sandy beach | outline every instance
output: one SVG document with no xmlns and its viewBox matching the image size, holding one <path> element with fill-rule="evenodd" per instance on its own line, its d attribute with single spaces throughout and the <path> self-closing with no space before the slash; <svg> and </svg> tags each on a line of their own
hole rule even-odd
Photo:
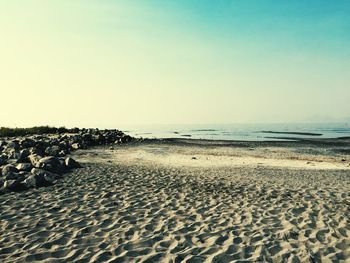
<svg viewBox="0 0 350 263">
<path fill-rule="evenodd" d="M 117 146 L 100 146 L 74 152 L 72 156 L 83 166 L 67 174 L 55 185 L 21 192 L 0 195 L 0 262 L 31 262 L 35 261 L 50 262 L 350 262 L 350 139 L 292 142 L 238 142 L 178 140 L 153 140 Z"/>
</svg>

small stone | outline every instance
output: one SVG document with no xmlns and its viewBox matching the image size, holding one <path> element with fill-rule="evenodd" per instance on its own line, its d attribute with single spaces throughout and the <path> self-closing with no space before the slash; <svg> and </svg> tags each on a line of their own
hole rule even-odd
<svg viewBox="0 0 350 263">
<path fill-rule="evenodd" d="M 344 158 L 342 158 L 341 161 L 344 162 L 347 160 Z"/>
</svg>

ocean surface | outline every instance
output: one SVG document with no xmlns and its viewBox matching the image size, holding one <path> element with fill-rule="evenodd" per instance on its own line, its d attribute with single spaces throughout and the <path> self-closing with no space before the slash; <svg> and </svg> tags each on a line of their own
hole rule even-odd
<svg viewBox="0 0 350 263">
<path fill-rule="evenodd" d="M 350 122 L 348 123 L 327 123 L 317 124 L 313 123 L 291 124 L 225 124 L 181 125 L 137 125 L 122 127 L 124 132 L 135 137 L 150 138 L 187 138 L 198 139 L 221 140 L 242 140 L 255 141 L 278 140 L 292 140 L 296 138 L 334 138 L 350 136 Z"/>
</svg>

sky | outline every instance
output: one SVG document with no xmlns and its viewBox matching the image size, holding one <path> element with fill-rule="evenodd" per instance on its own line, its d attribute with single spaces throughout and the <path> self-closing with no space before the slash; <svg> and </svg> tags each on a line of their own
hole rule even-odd
<svg viewBox="0 0 350 263">
<path fill-rule="evenodd" d="M 0 0 L 0 126 L 23 127 L 41 125 L 116 128 L 120 125 L 145 124 L 187 124 L 313 122 L 337 121 L 350 118 L 350 0 L 302 0 L 287 1 L 271 0 L 215 0 L 133 0 L 99 0 Z"/>
</svg>

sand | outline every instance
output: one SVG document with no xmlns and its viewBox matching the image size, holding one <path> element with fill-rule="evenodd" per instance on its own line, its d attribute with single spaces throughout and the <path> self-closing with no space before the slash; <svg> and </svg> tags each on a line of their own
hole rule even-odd
<svg viewBox="0 0 350 263">
<path fill-rule="evenodd" d="M 350 262 L 350 168 L 347 154 L 340 154 L 335 148 L 322 145 L 274 144 L 256 145 L 252 143 L 238 146 L 174 141 L 159 142 L 155 141 L 126 146 L 100 147 L 76 152 L 73 157 L 82 163 L 84 167 L 68 174 L 55 185 L 20 193 L 10 193 L 0 196 L 0 262 L 28 262 L 32 261 L 55 262 L 331 262 Z"/>
</svg>

